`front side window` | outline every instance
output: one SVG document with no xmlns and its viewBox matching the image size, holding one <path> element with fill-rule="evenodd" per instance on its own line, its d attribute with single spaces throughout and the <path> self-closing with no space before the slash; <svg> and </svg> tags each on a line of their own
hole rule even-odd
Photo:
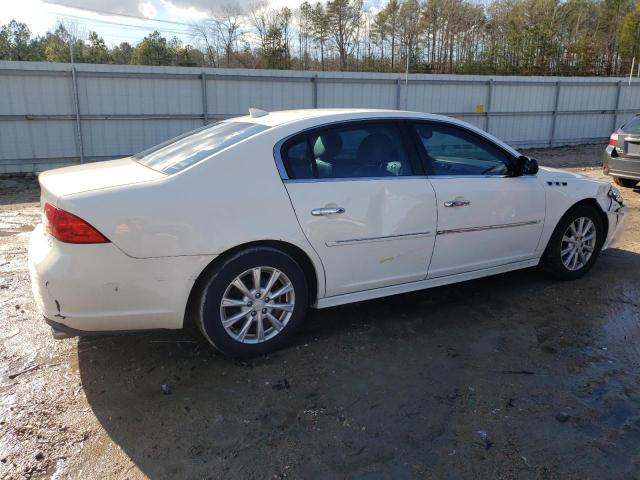
<svg viewBox="0 0 640 480">
<path fill-rule="evenodd" d="M 423 147 L 430 173 L 436 175 L 507 175 L 509 171 L 509 161 L 506 153 L 496 146 L 476 135 L 454 126 L 427 123 L 415 125 L 416 132 Z"/>
<path fill-rule="evenodd" d="M 283 156 L 289 177 L 295 179 L 368 178 L 405 176 L 414 174 L 404 146 L 399 128 L 394 124 L 365 123 L 356 125 L 347 125 L 329 128 L 302 135 L 284 145 Z"/>
<path fill-rule="evenodd" d="M 135 160 L 155 170 L 168 174 L 173 174 L 199 162 L 219 151 L 269 128 L 264 125 L 242 122 L 220 122 L 215 124 L 203 127 L 167 141 L 133 156 Z"/>
</svg>

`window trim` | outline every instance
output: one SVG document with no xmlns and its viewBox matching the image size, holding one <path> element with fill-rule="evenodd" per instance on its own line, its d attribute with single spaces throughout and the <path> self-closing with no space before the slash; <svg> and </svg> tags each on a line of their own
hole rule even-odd
<svg viewBox="0 0 640 480">
<path fill-rule="evenodd" d="M 288 182 L 297 182 L 302 183 L 348 181 L 404 179 L 426 178 L 424 166 L 406 124 L 410 119 L 399 117 L 382 117 L 380 118 L 341 120 L 311 127 L 301 130 L 278 141 L 274 147 L 274 157 L 278 171 L 282 180 Z M 413 171 L 411 175 L 375 177 L 343 177 L 321 178 L 316 177 L 301 179 L 291 178 L 288 172 L 285 150 L 292 144 L 298 142 L 303 136 L 306 140 L 308 150 L 310 149 L 309 136 L 319 131 L 342 127 L 356 127 L 370 124 L 391 125 L 397 129 L 400 136 L 400 141 Z M 318 174 L 314 169 L 314 174 Z"/>
<path fill-rule="evenodd" d="M 452 122 L 432 120 L 413 119 L 407 122 L 407 128 L 412 139 L 414 147 L 417 151 L 424 170 L 428 178 L 437 179 L 460 178 L 510 178 L 515 176 L 516 158 L 507 150 L 487 137 L 465 127 Z M 416 127 L 417 125 L 429 125 L 442 126 L 460 130 L 470 136 L 490 144 L 496 149 L 504 154 L 508 171 L 507 175 L 472 174 L 452 175 L 437 175 L 433 173 L 431 166 L 427 158 L 427 153 Z"/>
</svg>

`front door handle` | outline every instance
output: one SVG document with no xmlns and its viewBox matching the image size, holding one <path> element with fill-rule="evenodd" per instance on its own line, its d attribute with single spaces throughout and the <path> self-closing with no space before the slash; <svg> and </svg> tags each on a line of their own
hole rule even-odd
<svg viewBox="0 0 640 480">
<path fill-rule="evenodd" d="M 447 201 L 444 204 L 445 207 L 455 207 L 468 206 L 472 203 L 470 201 L 458 198 L 458 199 Z"/>
<path fill-rule="evenodd" d="M 324 216 L 334 214 L 341 214 L 345 212 L 345 209 L 341 207 L 324 207 L 322 208 L 318 208 L 311 210 L 311 214 L 314 216 Z"/>
</svg>

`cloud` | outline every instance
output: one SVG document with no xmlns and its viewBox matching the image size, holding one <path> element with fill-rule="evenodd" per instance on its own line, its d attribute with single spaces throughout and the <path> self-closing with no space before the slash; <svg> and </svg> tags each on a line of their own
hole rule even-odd
<svg viewBox="0 0 640 480">
<path fill-rule="evenodd" d="M 217 0 L 212 2 L 211 0 L 164 0 L 169 3 L 178 8 L 185 9 L 193 9 L 204 12 L 209 12 L 213 9 L 229 6 L 233 7 L 237 6 L 245 10 L 253 5 L 259 4 L 261 0 Z M 263 3 L 267 3 L 271 6 L 274 6 L 283 2 L 282 0 L 262 0 Z M 284 2 L 298 5 L 300 2 L 296 0 L 284 0 Z"/>
<path fill-rule="evenodd" d="M 141 6 L 148 5 L 149 2 L 144 2 L 140 0 L 63 0 L 43 0 L 44 2 L 63 6 L 81 9 L 92 9 L 132 15 L 139 15 L 143 13 Z"/>
<path fill-rule="evenodd" d="M 276 8 L 287 6 L 294 8 L 300 5 L 300 0 L 176 0 L 41 0 L 47 3 L 81 9 L 90 9 L 129 15 L 155 16 L 158 11 L 158 7 L 163 7 L 170 10 L 174 8 L 197 17 L 209 12 L 217 7 L 228 6 L 238 6 L 244 10 L 261 3 L 267 4 L 271 7 Z"/>
</svg>

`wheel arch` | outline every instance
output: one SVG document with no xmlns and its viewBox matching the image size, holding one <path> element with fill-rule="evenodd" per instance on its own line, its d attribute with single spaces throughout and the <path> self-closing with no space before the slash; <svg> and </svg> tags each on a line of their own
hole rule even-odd
<svg viewBox="0 0 640 480">
<path fill-rule="evenodd" d="M 543 255 L 546 253 L 556 228 L 557 228 L 566 216 L 568 214 L 573 210 L 581 206 L 589 206 L 595 210 L 601 218 L 604 230 L 603 243 L 608 236 L 609 224 L 608 216 L 596 198 L 592 197 L 588 197 L 577 201 L 568 208 L 565 211 L 556 222 L 546 243 Z"/>
<path fill-rule="evenodd" d="M 183 327 L 188 327 L 195 326 L 195 308 L 198 291 L 209 274 L 225 261 L 229 257 L 243 250 L 258 247 L 270 247 L 286 253 L 296 260 L 302 268 L 309 287 L 309 304 L 313 306 L 318 296 L 319 284 L 320 278 L 319 274 L 323 276 L 323 272 L 317 272 L 312 260 L 304 250 L 297 246 L 288 242 L 276 240 L 259 240 L 238 245 L 225 251 L 210 262 L 200 273 L 194 282 L 189 293 L 185 309 Z"/>
<path fill-rule="evenodd" d="M 601 218 L 604 230 L 603 241 L 607 238 L 609 229 L 609 221 L 607 213 L 603 209 L 601 205 L 596 198 L 590 197 L 581 200 L 572 205 L 563 216 L 573 209 L 584 205 L 591 206 L 597 211 Z"/>
</svg>

